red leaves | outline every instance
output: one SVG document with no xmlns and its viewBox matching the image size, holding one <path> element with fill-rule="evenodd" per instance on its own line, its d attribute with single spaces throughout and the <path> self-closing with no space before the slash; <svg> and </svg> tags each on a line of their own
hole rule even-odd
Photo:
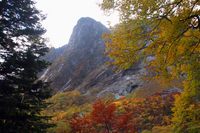
<svg viewBox="0 0 200 133">
<path fill-rule="evenodd" d="M 112 129 L 115 119 L 116 116 L 115 115 L 116 107 L 114 103 L 106 103 L 100 100 L 96 101 L 93 105 L 93 110 L 91 114 L 92 122 L 93 120 L 94 125 L 97 125 L 95 126 L 102 128 L 97 132 L 104 132 L 108 133 L 112 131 Z"/>
<path fill-rule="evenodd" d="M 95 129 L 94 129 L 92 121 L 90 117 L 88 116 L 82 116 L 82 117 L 78 115 L 76 115 L 73 117 L 74 118 L 70 120 L 70 123 L 72 130 L 73 133 L 95 133 Z"/>
<path fill-rule="evenodd" d="M 132 121 L 136 123 L 136 124 L 132 125 L 136 128 L 134 129 L 150 129 L 154 126 L 165 126 L 171 124 L 170 118 L 171 120 L 172 116 L 172 112 L 171 110 L 173 106 L 174 100 L 174 95 L 176 94 L 169 94 L 164 96 L 160 94 L 156 94 L 156 95 L 149 97 L 145 99 L 141 102 L 135 101 L 135 99 L 131 100 L 129 106 L 125 106 L 126 110 L 129 110 L 129 112 L 132 112 Z"/>
<path fill-rule="evenodd" d="M 172 108 L 174 100 L 174 95 L 172 94 L 165 96 L 164 96 L 157 94 L 157 95 L 149 97 L 145 99 L 126 99 L 119 101 L 117 101 L 122 103 L 118 109 L 115 104 L 116 103 L 107 103 L 100 100 L 96 101 L 93 105 L 93 110 L 90 114 L 83 116 L 78 116 L 78 115 L 71 120 L 70 125 L 71 123 L 72 132 L 75 133 L 120 133 L 122 132 L 127 133 L 131 132 L 132 133 L 136 133 L 142 130 L 148 129 L 152 129 L 155 126 L 165 126 L 171 124 L 170 120 L 172 116 L 171 108 Z"/>
<path fill-rule="evenodd" d="M 93 119 L 95 123 L 99 123 L 104 124 L 106 123 L 111 124 L 115 117 L 115 116 L 114 112 L 116 111 L 116 107 L 114 103 L 111 103 L 107 105 L 100 100 L 99 100 L 93 104 L 93 110 L 91 114 L 92 118 Z"/>
<path fill-rule="evenodd" d="M 114 103 L 109 103 L 109 104 L 102 102 L 104 101 L 98 100 L 93 105 L 93 110 L 90 115 L 84 116 L 77 116 L 73 118 L 70 122 L 73 133 L 91 133 L 100 132 L 107 133 L 111 132 L 113 125 L 116 116 L 115 115 L 116 107 Z"/>
<path fill-rule="evenodd" d="M 136 130 L 134 129 L 133 122 L 131 119 L 132 115 L 132 113 L 128 112 L 121 114 L 116 117 L 114 127 L 114 132 L 119 133 L 119 132 L 123 132 L 127 133 L 130 132 L 135 132 Z"/>
</svg>

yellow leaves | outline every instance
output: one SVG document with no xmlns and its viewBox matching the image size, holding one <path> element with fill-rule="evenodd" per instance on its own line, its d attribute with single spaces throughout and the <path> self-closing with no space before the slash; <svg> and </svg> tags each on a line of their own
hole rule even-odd
<svg viewBox="0 0 200 133">
<path fill-rule="evenodd" d="M 150 133 L 173 133 L 173 129 L 171 125 L 167 126 L 157 126 L 153 127 L 152 132 Z"/>
<path fill-rule="evenodd" d="M 180 55 L 184 54 L 186 51 L 187 50 L 185 46 L 183 45 L 179 45 L 177 48 L 177 53 L 178 51 Z"/>
<path fill-rule="evenodd" d="M 200 112 L 198 108 L 194 108 L 192 104 L 196 105 L 200 100 L 200 59 L 200 30 L 199 32 L 200 24 L 200 20 L 193 16 L 199 16 L 200 12 L 198 0 L 147 0 L 117 0 L 118 5 L 114 6 L 113 9 L 120 11 L 122 22 L 117 28 L 109 37 L 110 41 L 107 46 L 108 50 L 108 55 L 113 59 L 112 63 L 122 69 L 126 69 L 135 63 L 141 57 L 153 56 L 156 59 L 146 62 L 148 67 L 156 78 L 160 76 L 170 80 L 176 79 L 181 77 L 183 81 L 184 90 L 181 96 L 177 97 L 174 110 L 174 121 L 176 132 L 182 132 L 188 130 L 188 132 L 196 132 L 200 130 L 199 125 L 194 124 L 200 121 L 199 115 L 196 115 Z M 145 41 L 150 43 L 143 49 L 138 51 L 145 42 Z M 146 23 L 145 27 L 142 21 Z M 195 110 L 191 113 L 191 109 Z M 197 118 L 194 120 L 190 118 Z M 195 125 L 195 128 L 192 126 Z"/>
<path fill-rule="evenodd" d="M 117 102 L 112 102 L 117 106 L 115 107 L 121 106 L 121 102 L 119 101 L 115 101 Z"/>
<path fill-rule="evenodd" d="M 70 132 L 69 123 L 68 119 L 70 119 L 74 114 L 75 113 L 81 113 L 79 112 L 85 113 L 89 112 L 91 109 L 91 103 L 90 105 L 88 100 L 85 96 L 81 95 L 79 91 L 68 91 L 70 92 L 66 92 L 58 93 L 51 98 L 47 100 L 48 102 L 52 103 L 47 109 L 42 112 L 43 114 L 47 115 L 52 116 L 51 123 L 56 123 L 57 125 L 55 128 L 49 129 L 49 132 L 54 132 L 59 133 L 66 132 Z"/>
<path fill-rule="evenodd" d="M 139 36 L 138 33 L 136 35 L 134 30 L 139 31 L 140 28 L 137 28 L 137 25 L 133 26 L 132 23 L 123 23 L 125 24 L 118 25 L 113 29 L 111 34 L 108 34 L 104 35 L 104 38 L 106 42 L 106 52 L 109 57 L 113 60 L 111 63 L 112 65 L 116 65 L 119 69 L 126 69 L 132 66 L 139 58 L 139 56 L 138 56 L 141 51 L 140 51 L 144 46 L 144 41 L 139 40 L 139 41 L 137 40 Z M 129 27 L 133 27 L 133 29 L 132 29 Z"/>
<path fill-rule="evenodd" d="M 108 10 L 114 7 L 114 0 L 103 0 L 103 1 L 100 5 L 101 9 L 106 10 Z"/>
<path fill-rule="evenodd" d="M 184 68 L 184 65 L 189 63 L 191 56 L 198 56 L 200 51 L 200 47 L 199 43 L 200 37 L 200 31 L 190 28 L 190 24 L 191 20 L 186 19 L 191 12 L 192 11 L 188 10 L 190 6 L 188 1 L 181 1 L 183 2 L 181 6 L 186 6 L 187 8 L 181 8 L 177 11 L 177 15 L 165 16 L 169 18 L 161 18 L 161 20 L 151 20 L 145 19 L 146 23 L 146 29 L 153 27 L 156 28 L 151 31 L 145 30 L 144 25 L 141 20 L 137 20 L 129 19 L 115 27 L 112 33 L 108 36 L 109 40 L 106 44 L 107 48 L 107 53 L 112 60 L 112 65 L 116 65 L 120 69 L 126 69 L 132 66 L 141 57 L 150 55 L 155 57 L 155 60 L 146 63 L 154 70 L 157 76 L 162 76 L 168 79 L 173 79 L 179 77 L 180 74 L 184 74 L 188 72 L 188 69 Z M 132 2 L 123 1 L 125 5 L 129 6 L 133 5 L 142 10 L 143 8 L 145 12 L 148 7 L 154 10 L 157 8 L 161 1 L 157 1 L 157 4 L 152 1 L 145 2 L 143 1 L 138 1 Z M 145 39 L 147 40 L 146 43 L 149 42 L 148 47 L 142 48 L 145 43 Z M 166 11 L 172 10 L 171 7 L 168 8 L 166 4 Z M 142 5 L 138 7 L 138 3 Z"/>
<path fill-rule="evenodd" d="M 62 119 L 66 117 L 66 112 L 60 111 L 62 112 L 59 112 L 56 116 L 55 115 L 52 119 L 54 122 L 62 120 L 64 120 Z"/>
<path fill-rule="evenodd" d="M 182 70 L 186 71 L 187 72 L 187 76 L 183 83 L 184 85 L 184 91 L 180 96 L 176 98 L 175 105 L 176 105 L 173 110 L 175 112 L 173 120 L 176 124 L 175 126 L 176 130 L 180 132 L 187 129 L 185 128 L 187 128 L 188 132 L 194 132 L 199 130 L 200 128 L 200 127 L 196 127 L 196 122 L 200 122 L 200 116 L 199 118 L 200 113 L 199 104 L 200 104 L 199 99 L 200 93 L 199 89 L 200 85 L 199 80 L 200 80 L 199 71 L 200 65 L 193 60 L 193 58 L 191 58 L 191 61 L 195 64 L 186 64 L 181 66 Z M 182 126 L 186 125 L 189 127 L 184 127 Z M 195 129 L 194 127 L 195 125 Z"/>
</svg>

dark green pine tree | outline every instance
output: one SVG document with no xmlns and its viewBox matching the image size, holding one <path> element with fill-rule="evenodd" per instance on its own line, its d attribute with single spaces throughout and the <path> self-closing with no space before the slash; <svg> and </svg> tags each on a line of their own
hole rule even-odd
<svg viewBox="0 0 200 133">
<path fill-rule="evenodd" d="M 33 132 L 35 133 L 46 132 L 46 129 L 52 125 L 48 124 L 48 117 L 40 115 L 41 110 L 45 108 L 49 104 L 44 101 L 50 96 L 50 90 L 47 83 L 39 80 L 37 74 L 47 67 L 48 63 L 41 59 L 48 50 L 48 49 L 43 38 L 41 37 L 45 32 L 40 23 L 44 18 L 39 11 L 35 8 L 35 4 L 33 0 L 0 0 L 0 133 L 22 133 Z"/>
</svg>

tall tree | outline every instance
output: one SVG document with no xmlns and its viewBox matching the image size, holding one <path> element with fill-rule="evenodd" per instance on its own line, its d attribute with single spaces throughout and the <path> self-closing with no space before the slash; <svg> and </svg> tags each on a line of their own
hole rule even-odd
<svg viewBox="0 0 200 133">
<path fill-rule="evenodd" d="M 112 34 L 106 36 L 107 40 L 107 48 L 108 54 L 113 60 L 112 64 L 119 66 L 119 68 L 126 69 L 130 67 L 136 61 L 142 58 L 148 59 L 147 63 L 150 69 L 154 71 L 152 76 L 159 77 L 164 77 L 170 79 L 177 78 L 183 80 L 183 84 L 184 88 L 182 94 L 176 98 L 173 121 L 174 123 L 174 128 L 176 132 L 198 132 L 200 129 L 200 111 L 199 109 L 200 103 L 200 40 L 200 0 L 125 0 L 104 0 L 101 4 L 101 8 L 106 11 L 117 10 L 119 13 L 121 22 L 113 30 Z"/>
<path fill-rule="evenodd" d="M 45 39 L 41 37 L 45 32 L 40 23 L 44 18 L 40 11 L 35 8 L 35 2 L 32 0 L 1 0 L 0 3 L 0 106 L 0 132 L 6 133 L 13 132 L 45 132 L 45 129 L 51 126 L 47 124 L 48 117 L 42 116 L 40 115 L 40 111 L 48 105 L 44 100 L 50 96 L 50 90 L 47 83 L 40 81 L 37 76 L 40 71 L 47 67 L 48 63 L 40 58 L 49 50 L 45 44 Z"/>
</svg>

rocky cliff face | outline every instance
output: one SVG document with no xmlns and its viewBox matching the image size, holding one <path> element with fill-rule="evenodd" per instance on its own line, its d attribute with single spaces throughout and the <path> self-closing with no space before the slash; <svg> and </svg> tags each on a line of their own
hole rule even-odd
<svg viewBox="0 0 200 133">
<path fill-rule="evenodd" d="M 102 34 L 109 32 L 109 31 L 105 26 L 98 22 L 90 18 L 81 18 L 77 23 L 73 30 L 70 40 L 68 44 L 60 48 L 56 49 L 52 49 L 49 54 L 46 55 L 45 59 L 52 62 L 52 64 L 43 74 L 40 78 L 46 81 L 51 81 L 51 85 L 55 90 L 60 91 L 64 91 L 76 89 L 81 91 L 82 93 L 89 94 L 95 94 L 98 96 L 104 95 L 110 93 L 114 94 L 125 95 L 131 92 L 142 84 L 139 78 L 143 70 L 141 64 L 135 65 L 132 69 L 116 73 L 113 72 L 112 69 L 105 65 L 105 62 L 109 60 L 104 54 L 105 47 L 102 38 Z"/>
<path fill-rule="evenodd" d="M 105 26 L 98 22 L 90 18 L 81 18 L 77 23 L 77 24 L 74 28 L 68 44 L 60 48 L 51 50 L 49 54 L 44 58 L 52 62 L 52 65 L 46 70 L 42 76 L 43 80 L 51 81 L 52 83 L 52 87 L 57 90 L 61 90 L 72 89 L 76 88 L 90 72 L 106 61 L 106 57 L 103 55 L 105 47 L 104 44 L 103 40 L 101 39 L 102 35 L 103 34 L 110 31 L 105 27 Z"/>
</svg>

